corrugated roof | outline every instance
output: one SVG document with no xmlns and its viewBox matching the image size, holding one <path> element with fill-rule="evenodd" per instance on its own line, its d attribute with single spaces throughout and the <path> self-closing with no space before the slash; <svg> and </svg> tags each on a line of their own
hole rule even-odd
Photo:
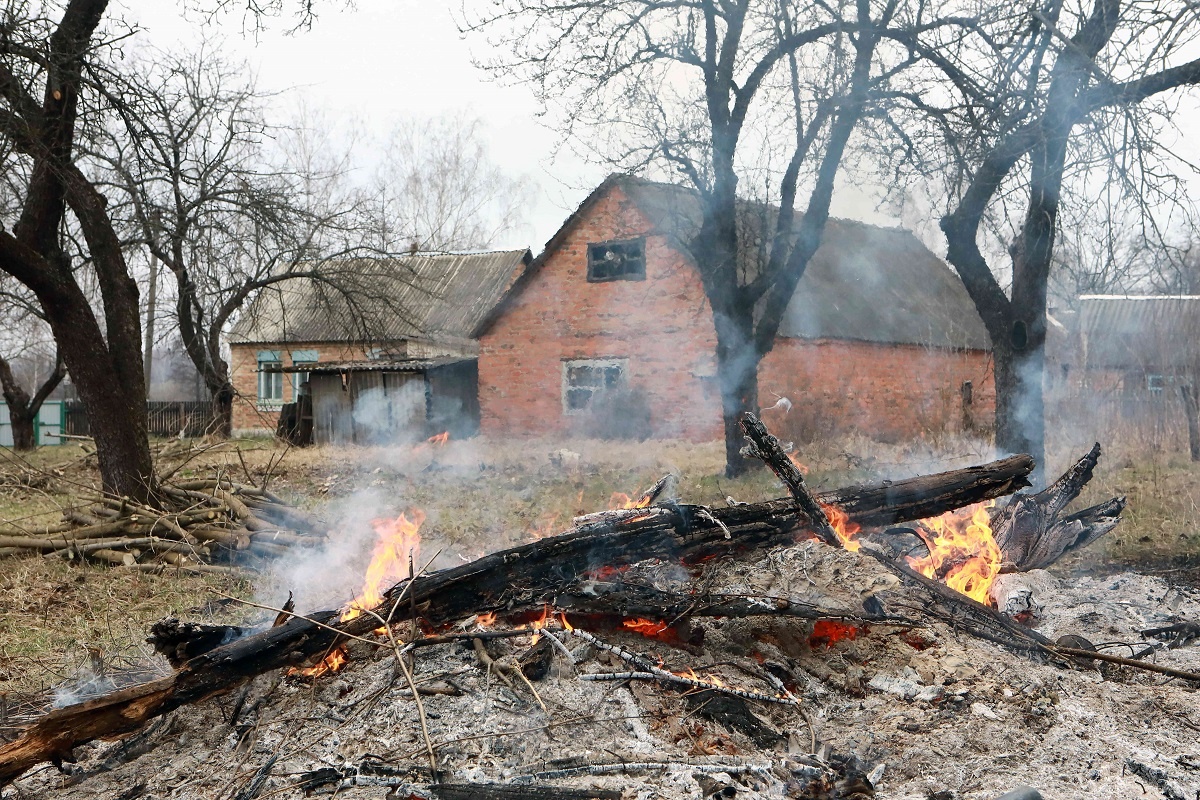
<svg viewBox="0 0 1200 800">
<path fill-rule="evenodd" d="M 1079 298 L 1078 329 L 1080 354 L 1086 366 L 1096 368 L 1141 369 L 1160 372 L 1186 370 L 1200 365 L 1200 296 L 1185 295 L 1167 296 L 1133 295 L 1084 295 Z"/>
<path fill-rule="evenodd" d="M 810 339 L 840 339 L 986 350 L 991 348 L 988 334 L 964 286 L 951 268 L 905 229 L 879 227 L 849 220 L 829 219 L 820 246 L 799 283 L 780 326 L 779 336 Z M 686 244 L 700 227 L 701 211 L 698 193 L 684 187 L 649 181 L 626 175 L 612 175 L 599 186 L 551 239 L 528 272 L 530 276 L 560 245 L 569 230 L 592 204 L 616 185 L 620 187 L 652 225 L 647 235 L 668 235 L 685 254 Z M 743 203 L 739 212 L 740 267 L 751 276 L 765 253 L 762 229 L 770 230 L 776 210 L 762 204 Z"/>
<path fill-rule="evenodd" d="M 421 253 L 394 259 L 360 259 L 336 262 L 322 268 L 331 276 L 328 281 L 298 280 L 285 282 L 262 291 L 231 329 L 230 341 L 234 343 L 383 341 L 414 339 L 441 340 L 466 340 L 476 337 L 476 331 L 531 261 L 528 249 L 474 253 L 440 254 Z"/>
<path fill-rule="evenodd" d="M 294 373 L 319 373 L 364 372 L 422 372 L 430 369 L 476 360 L 471 358 L 442 357 L 444 358 L 354 361 L 336 362 L 322 362 L 318 364 L 303 364 L 262 370 L 269 372 Z"/>
</svg>

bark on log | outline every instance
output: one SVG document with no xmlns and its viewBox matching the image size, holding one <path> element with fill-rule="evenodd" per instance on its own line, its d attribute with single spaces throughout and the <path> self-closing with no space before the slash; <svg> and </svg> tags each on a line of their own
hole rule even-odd
<svg viewBox="0 0 1200 800">
<path fill-rule="evenodd" d="M 540 786 L 532 784 L 509 785 L 491 784 L 433 784 L 429 789 L 441 800 L 619 800 L 622 796 L 621 792 L 613 790 L 563 788 L 558 786 Z"/>
<path fill-rule="evenodd" d="M 549 602 L 598 567 L 627 564 L 653 557 L 695 560 L 723 553 L 742 553 L 790 542 L 805 532 L 808 520 L 789 498 L 722 509 L 688 505 L 650 508 L 614 523 L 584 525 L 565 534 L 496 553 L 453 569 L 423 576 L 392 588 L 379 608 L 385 618 L 394 603 L 393 621 L 407 619 L 413 612 L 432 622 L 451 620 L 466 614 Z M 260 673 L 298 663 L 332 647 L 340 634 L 295 616 L 284 624 L 238 639 L 192 658 L 171 676 L 51 712 L 28 727 L 20 738 L 0 748 L 0 786 L 6 785 L 40 762 L 69 760 L 72 748 L 92 740 L 136 731 L 148 720 L 181 706 L 234 688 Z M 820 503 L 841 505 L 853 521 L 865 526 L 884 525 L 927 517 L 971 503 L 1002 496 L 1024 486 L 1034 463 L 1028 456 L 1015 456 L 986 465 L 868 487 L 851 487 L 817 496 Z M 364 615 L 336 626 L 351 635 L 364 635 L 379 625 L 374 616 Z M 334 624 L 337 612 L 308 615 L 320 623 Z"/>
<path fill-rule="evenodd" d="M 0 748 L 0 786 L 6 785 L 37 764 L 48 760 L 58 764 L 71 760 L 72 748 L 97 738 L 116 736 L 138 730 L 148 720 L 208 696 L 226 691 L 263 672 L 293 664 L 330 646 L 338 635 L 305 619 L 293 618 L 287 623 L 235 641 L 194 658 L 174 674 L 152 682 L 135 686 L 85 702 L 53 710 L 33 724 L 17 739 Z M 347 627 L 356 633 L 365 633 L 377 622 L 365 616 L 352 621 Z M 323 622 L 336 620 L 336 612 L 324 612 L 311 617 Z"/>
<path fill-rule="evenodd" d="M 992 514 L 991 525 L 1003 559 L 1002 572 L 1017 572 L 1048 567 L 1066 553 L 1086 546 L 1114 528 L 1126 503 L 1125 497 L 1118 497 L 1063 518 L 1058 517 L 1066 506 L 1076 498 L 1091 478 L 1102 448 L 1097 444 L 1057 480 L 1042 491 L 1031 495 L 1018 495 L 1008 504 Z"/>
<path fill-rule="evenodd" d="M 748 412 L 743 415 L 741 425 L 751 446 L 748 454 L 762 459 L 788 489 L 799 510 L 807 516 L 813 529 L 821 540 L 834 547 L 843 546 L 824 511 L 807 486 L 802 474 L 787 456 L 777 438 L 770 434 L 754 414 Z"/>
</svg>

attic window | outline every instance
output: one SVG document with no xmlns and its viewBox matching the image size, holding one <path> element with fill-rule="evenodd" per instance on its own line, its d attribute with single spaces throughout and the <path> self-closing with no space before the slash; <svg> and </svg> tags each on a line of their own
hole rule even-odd
<svg viewBox="0 0 1200 800">
<path fill-rule="evenodd" d="M 602 282 L 618 280 L 644 280 L 646 275 L 645 266 L 645 252 L 644 239 L 639 239 L 588 244 L 588 266 L 587 281 L 592 282 Z"/>
</svg>

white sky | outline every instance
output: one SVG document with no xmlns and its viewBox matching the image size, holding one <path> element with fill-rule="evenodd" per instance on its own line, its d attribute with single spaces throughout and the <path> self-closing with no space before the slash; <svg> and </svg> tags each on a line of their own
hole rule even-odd
<svg viewBox="0 0 1200 800">
<path fill-rule="evenodd" d="M 608 171 L 602 166 L 589 163 L 566 148 L 554 155 L 563 137 L 537 122 L 538 105 L 529 86 L 498 84 L 472 65 L 472 48 L 485 56 L 486 40 L 477 36 L 465 41 L 458 32 L 451 10 L 459 5 L 431 0 L 357 0 L 353 9 L 344 8 L 341 0 L 320 0 L 318 18 L 310 30 L 287 34 L 288 18 L 272 19 L 264 32 L 243 31 L 240 12 L 231 13 L 208 25 L 196 11 L 185 15 L 178 7 L 187 3 L 158 0 L 113 0 L 110 14 L 138 23 L 144 30 L 139 39 L 160 50 L 177 46 L 193 49 L 205 38 L 218 43 L 229 56 L 247 59 L 256 71 L 260 88 L 270 91 L 288 90 L 296 102 L 338 118 L 354 119 L 370 140 L 381 141 L 399 118 L 423 119 L 460 111 L 480 119 L 491 157 L 508 175 L 524 175 L 536 185 L 535 202 L 526 215 L 527 225 L 494 242 L 497 247 L 530 247 L 536 255 L 562 222 Z M 885 225 L 898 225 L 900 220 L 877 213 L 871 197 L 856 187 L 843 184 L 834 199 L 833 214 Z M 926 214 L 906 215 L 906 220 L 934 250 L 945 252 L 931 209 Z M 1195 104 L 1189 100 L 1181 104 L 1181 113 L 1195 114 Z M 371 163 L 371 153 L 356 153 L 355 163 Z"/>
<path fill-rule="evenodd" d="M 462 40 L 447 5 L 427 0 L 358 0 L 355 9 L 340 9 L 337 0 L 326 1 L 312 30 L 286 35 L 287 19 L 270 20 L 267 32 L 243 34 L 239 15 L 228 15 L 215 24 L 204 25 L 199 13 L 182 14 L 176 3 L 159 0 L 115 0 L 111 12 L 138 23 L 145 31 L 139 38 L 155 48 L 196 47 L 203 38 L 219 43 L 228 56 L 247 59 L 257 71 L 259 87 L 269 91 L 288 89 L 311 108 L 339 117 L 358 119 L 370 138 L 382 138 L 400 118 L 425 118 L 461 111 L 482 120 L 490 157 L 509 175 L 525 175 L 537 185 L 537 201 L 528 215 L 526 229 L 494 244 L 499 247 L 531 246 L 535 254 L 588 192 L 607 172 L 566 152 L 552 164 L 553 149 L 561 137 L 536 122 L 538 107 L 529 87 L 499 85 L 471 64 L 471 47 L 485 47 L 482 39 Z M 370 163 L 370 153 L 357 160 Z"/>
<path fill-rule="evenodd" d="M 113 0 L 111 16 L 121 16 L 145 29 L 138 37 L 146 44 L 163 50 L 176 46 L 195 49 L 204 38 L 219 44 L 229 56 L 247 60 L 256 69 L 259 87 L 268 91 L 287 90 L 312 108 L 335 116 L 357 119 L 370 138 L 382 139 L 399 118 L 425 118 L 461 111 L 481 119 L 490 156 L 508 175 L 526 175 L 536 186 L 536 202 L 527 214 L 527 226 L 493 243 L 498 247 L 530 247 L 536 255 L 569 214 L 607 173 L 606 167 L 586 162 L 567 148 L 554 152 L 563 137 L 537 122 L 539 108 L 528 86 L 498 84 L 472 65 L 472 48 L 482 55 L 487 45 L 482 36 L 465 40 L 459 35 L 449 4 L 427 0 L 357 0 L 355 9 L 340 8 L 339 0 L 330 0 L 318 5 L 320 15 L 310 30 L 287 35 L 288 19 L 269 20 L 268 31 L 243 33 L 240 14 L 229 14 L 208 25 L 198 12 L 183 13 L 177 3 L 154 0 Z M 896 220 L 875 214 L 869 200 L 846 189 L 834 200 L 834 215 L 860 218 L 879 224 L 898 224 Z M 370 154 L 358 154 L 356 161 L 370 163 Z"/>
</svg>

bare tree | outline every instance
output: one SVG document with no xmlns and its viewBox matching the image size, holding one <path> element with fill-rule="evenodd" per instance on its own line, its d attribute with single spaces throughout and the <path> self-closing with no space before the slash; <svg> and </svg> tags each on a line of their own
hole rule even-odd
<svg viewBox="0 0 1200 800">
<path fill-rule="evenodd" d="M 1200 61 L 1182 61 L 1200 29 L 1200 15 L 1187 3 L 1143 3 L 1132 0 L 1098 0 L 1077 6 L 1056 1 L 1021 10 L 987 4 L 962 10 L 975 20 L 971 35 L 945 42 L 927 58 L 945 103 L 913 103 L 928 135 L 940 134 L 950 158 L 947 166 L 949 209 L 940 223 L 948 241 L 948 259 L 963 280 L 992 338 L 997 392 L 996 443 L 1001 450 L 1030 453 L 1042 464 L 1045 436 L 1043 381 L 1048 286 L 1064 199 L 1073 189 L 1080 202 L 1096 202 L 1103 192 L 1097 186 L 1117 186 L 1152 228 L 1155 207 L 1182 196 L 1177 176 L 1151 163 L 1156 130 L 1170 118 L 1169 91 L 1200 81 Z M 989 219 L 1013 220 L 1007 236 L 1007 263 L 1000 263 L 988 245 Z M 1006 273 L 1012 276 L 1008 292 L 1001 282 Z"/>
<path fill-rule="evenodd" d="M 406 317 L 412 309 L 393 307 L 398 301 L 378 296 L 378 276 L 398 277 L 387 259 L 418 241 L 426 249 L 484 246 L 494 234 L 487 212 L 500 208 L 502 225 L 516 216 L 519 187 L 488 163 L 473 128 L 458 130 L 447 119 L 419 130 L 415 124 L 387 148 L 384 170 L 370 191 L 350 182 L 352 141 L 333 141 L 330 122 L 302 111 L 287 123 L 272 123 L 272 97 L 257 90 L 246 64 L 227 61 L 212 47 L 189 54 L 158 54 L 133 66 L 121 95 L 122 124 L 93 145 L 95 159 L 106 167 L 121 202 L 112 210 L 130 241 L 146 248 L 174 278 L 174 313 L 182 343 L 214 400 L 214 433 L 230 434 L 234 388 L 221 340 L 230 322 L 249 309 L 258 293 L 302 281 L 320 284 L 315 294 L 337 299 L 355 317 L 346 321 L 367 341 L 374 335 L 378 314 Z"/>
<path fill-rule="evenodd" d="M 109 57 L 120 32 L 100 25 L 108 4 L 103 0 L 73 0 L 60 4 L 9 0 L 0 11 L 0 145 L 25 163 L 27 179 L 19 190 L 19 213 L 0 230 L 0 268 L 35 295 L 88 413 L 105 489 L 141 500 L 154 500 L 157 491 L 148 442 L 138 292 L 107 209 L 108 202 L 78 160 L 77 131 L 104 108 L 103 92 L 91 78 L 93 66 Z M 86 246 L 87 264 L 76 264 L 62 243 L 64 229 L 76 225 Z M 94 281 L 101 301 L 98 314 L 82 281 Z"/>
<path fill-rule="evenodd" d="M 787 0 L 694 0 L 667 3 L 639 0 L 499 0 L 491 12 L 464 25 L 468 31 L 490 37 L 498 52 L 512 54 L 484 64 L 492 71 L 533 83 L 542 102 L 557 112 L 564 132 L 617 166 L 631 171 L 654 170 L 690 184 L 700 198 L 701 221 L 688 247 L 700 273 L 714 319 L 728 474 L 747 469 L 738 422 L 741 412 L 758 408 L 757 364 L 774 345 L 781 320 L 798 283 L 821 241 L 837 177 L 851 139 L 861 123 L 879 118 L 879 104 L 889 102 L 895 77 L 921 58 L 922 41 L 940 29 L 960 27 L 960 20 L 941 17 L 925 2 L 806 3 Z M 748 210 L 759 217 L 757 237 L 764 245 L 751 256 L 742 245 Z M 739 178 L 752 178 L 750 195 L 771 207 L 748 207 L 739 200 Z M 807 192 L 802 209 L 796 201 Z"/>
<path fill-rule="evenodd" d="M 274 128 L 267 120 L 269 97 L 257 90 L 245 64 L 229 62 L 209 47 L 192 54 L 160 54 L 136 65 L 121 92 L 121 122 L 91 145 L 119 200 L 112 210 L 129 242 L 143 247 L 173 275 L 174 317 L 183 346 L 214 401 L 213 433 L 229 435 L 235 391 L 221 338 L 231 320 L 260 290 L 291 281 L 316 279 L 353 293 L 363 277 L 348 273 L 344 258 L 381 252 L 372 245 L 373 227 L 361 212 L 366 204 L 342 188 L 342 165 L 335 160 L 321 166 L 291 132 Z M 280 149 L 300 158 L 303 164 L 281 162 Z M 289 137 L 282 148 L 278 136 Z"/>
<path fill-rule="evenodd" d="M 0 344 L 0 391 L 7 407 L 14 449 L 18 451 L 32 451 L 37 445 L 36 425 L 43 403 L 58 386 L 66 375 L 65 365 L 56 350 L 42 311 L 26 288 L 9 279 L 0 281 L 0 328 L 3 332 Z M 47 362 L 51 365 L 47 371 L 37 367 Z"/>
<path fill-rule="evenodd" d="M 511 177 L 490 161 L 483 141 L 480 121 L 458 113 L 430 119 L 409 119 L 397 125 L 379 148 L 384 155 L 375 176 L 373 197 L 379 206 L 375 215 L 387 224 L 387 230 L 397 237 L 394 250 L 415 243 L 420 250 L 437 251 L 487 248 L 502 234 L 511 235 L 521 224 L 533 195 L 527 180 Z"/>
</svg>

